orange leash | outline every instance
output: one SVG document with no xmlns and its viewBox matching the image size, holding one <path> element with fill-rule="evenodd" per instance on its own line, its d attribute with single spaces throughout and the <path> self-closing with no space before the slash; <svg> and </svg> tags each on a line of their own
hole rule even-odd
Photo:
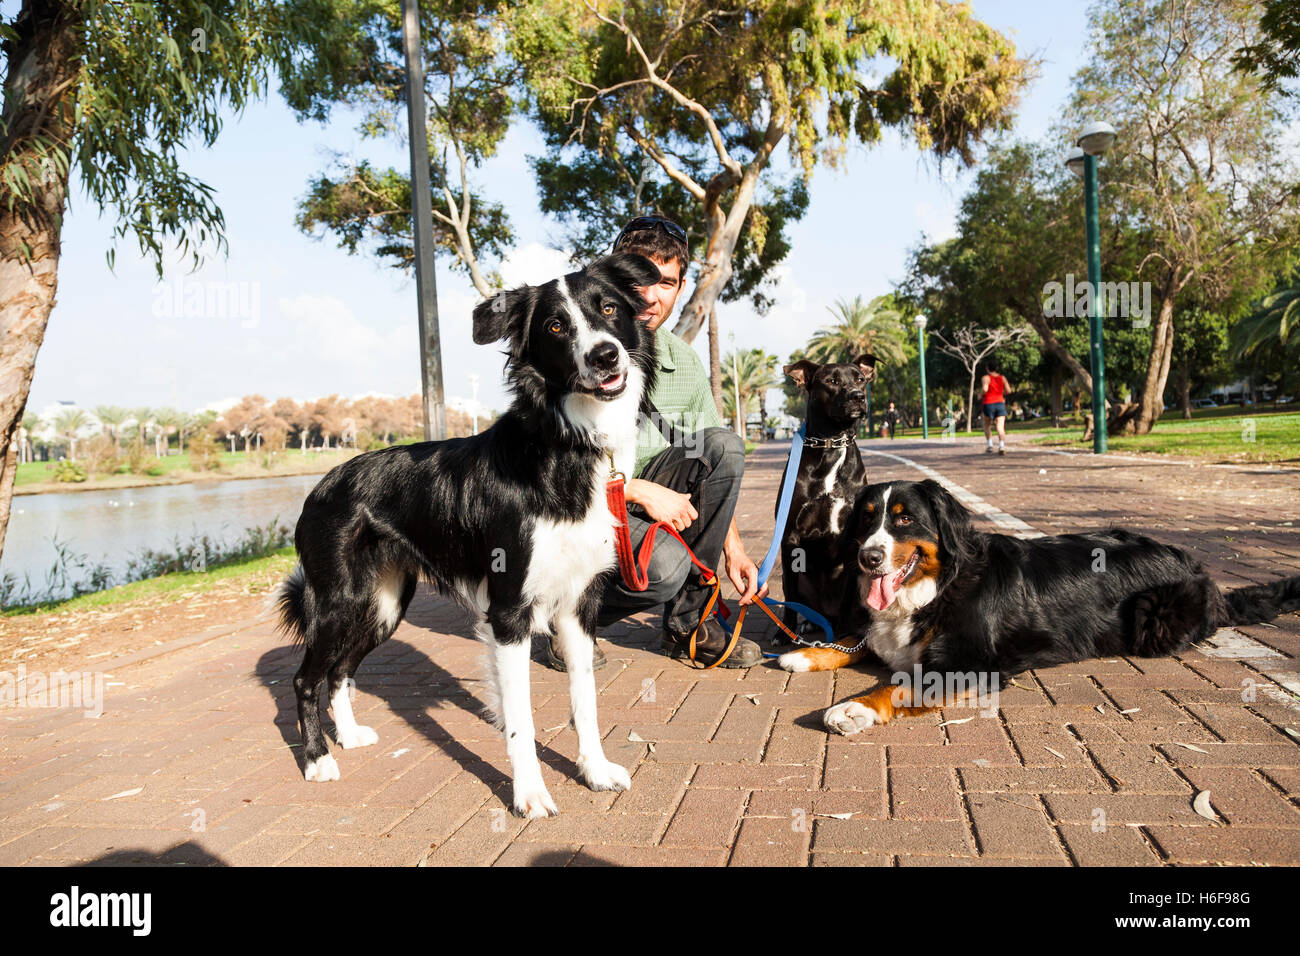
<svg viewBox="0 0 1300 956">
<path fill-rule="evenodd" d="M 700 619 L 690 634 L 688 653 L 691 664 L 706 669 L 716 667 L 729 657 L 738 641 L 745 611 L 742 606 L 728 645 L 723 654 L 712 664 L 705 666 L 696 664 L 695 654 L 697 633 L 717 605 L 719 615 L 725 619 L 731 615 L 725 602 L 719 600 L 721 583 L 715 571 L 699 560 L 677 531 L 669 523 L 658 521 L 652 524 L 644 537 L 639 553 L 634 554 L 630 536 L 624 487 L 625 476 L 614 468 L 613 458 L 610 454 L 611 471 L 607 484 L 607 502 L 610 511 L 617 520 L 615 543 L 622 579 L 630 591 L 644 591 L 649 587 L 648 569 L 658 531 L 664 530 L 681 543 L 693 563 L 701 570 L 700 585 L 712 589 Z"/>
</svg>

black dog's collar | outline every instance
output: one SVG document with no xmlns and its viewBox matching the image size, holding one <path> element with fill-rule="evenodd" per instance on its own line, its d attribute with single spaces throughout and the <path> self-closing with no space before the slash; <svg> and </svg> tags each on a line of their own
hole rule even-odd
<svg viewBox="0 0 1300 956">
<path fill-rule="evenodd" d="M 821 448 L 837 448 L 846 447 L 856 441 L 855 436 L 851 433 L 846 433 L 839 436 L 830 438 L 805 436 L 803 440 L 804 447 Z"/>
</svg>

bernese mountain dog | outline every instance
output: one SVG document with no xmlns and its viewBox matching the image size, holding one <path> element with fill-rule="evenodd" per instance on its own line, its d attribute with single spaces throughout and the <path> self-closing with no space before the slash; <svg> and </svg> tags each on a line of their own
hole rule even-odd
<svg viewBox="0 0 1300 956">
<path fill-rule="evenodd" d="M 826 710 L 823 723 L 831 730 L 847 735 L 902 715 L 916 714 L 970 700 L 971 683 L 946 679 L 952 675 L 986 675 L 1000 683 L 1025 670 L 1108 655 L 1159 656 L 1177 652 L 1212 635 L 1218 627 L 1263 622 L 1300 607 L 1300 576 L 1223 593 L 1188 552 L 1121 529 L 1027 539 L 974 531 L 968 510 L 936 481 L 873 483 L 858 494 L 845 539 L 846 557 L 858 570 L 843 596 L 842 619 L 851 623 L 838 643 L 853 648 L 853 654 L 830 648 L 805 648 L 781 655 L 778 665 L 793 672 L 834 669 L 872 656 L 894 672 L 915 673 L 925 685 L 942 688 L 939 700 L 922 696 L 916 680 L 896 682 Z"/>
</svg>

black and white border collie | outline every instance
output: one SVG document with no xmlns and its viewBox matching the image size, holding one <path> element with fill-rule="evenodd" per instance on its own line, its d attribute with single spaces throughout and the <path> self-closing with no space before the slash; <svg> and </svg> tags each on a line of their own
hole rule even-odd
<svg viewBox="0 0 1300 956">
<path fill-rule="evenodd" d="M 490 715 L 504 733 L 513 776 L 513 809 L 522 816 L 543 817 L 557 812 L 537 764 L 529 685 L 531 636 L 553 628 L 567 665 L 580 775 L 593 790 L 625 790 L 631 785 L 627 771 L 605 759 L 597 726 L 592 654 L 604 572 L 615 566 L 614 519 L 606 503 L 605 484 L 612 463 L 625 474 L 633 474 L 639 415 L 646 410 L 655 367 L 652 336 L 635 316 L 645 308 L 639 288 L 660 281 L 657 266 L 639 255 L 615 254 L 539 287 L 522 286 L 481 303 L 473 311 L 473 339 L 479 344 L 508 340 L 507 378 L 515 400 L 494 426 L 473 437 L 393 447 L 357 456 L 331 470 L 307 497 L 295 534 L 300 563 L 278 592 L 282 627 L 305 645 L 304 660 L 294 679 L 303 746 L 303 772 L 308 781 L 337 780 L 340 772 L 321 729 L 320 710 L 328 698 L 342 749 L 376 744 L 376 732 L 355 722 L 349 698 L 349 682 L 363 658 L 394 632 L 421 578 L 479 615 L 476 635 L 488 646 Z"/>
<path fill-rule="evenodd" d="M 1212 635 L 1218 627 L 1261 622 L 1300 608 L 1300 576 L 1222 593 L 1192 555 L 1125 530 L 1024 539 L 974 531 L 968 511 L 936 481 L 870 484 L 857 498 L 846 542 L 858 571 L 855 600 L 857 622 L 838 643 L 853 647 L 865 636 L 866 646 L 852 655 L 827 648 L 802 649 L 782 655 L 779 665 L 792 672 L 832 669 L 873 656 L 896 673 L 995 675 L 999 683 L 1023 670 L 1111 655 L 1153 657 L 1177 652 Z M 823 718 L 828 729 L 848 735 L 899 716 L 934 710 L 904 681 L 829 708 Z M 962 687 L 962 681 L 924 681 L 940 688 Z"/>
</svg>

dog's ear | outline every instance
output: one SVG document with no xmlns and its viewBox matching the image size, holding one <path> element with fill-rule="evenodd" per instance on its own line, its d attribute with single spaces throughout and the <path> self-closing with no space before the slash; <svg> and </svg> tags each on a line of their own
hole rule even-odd
<svg viewBox="0 0 1300 956">
<path fill-rule="evenodd" d="M 792 364 L 784 366 L 783 370 L 784 374 L 792 378 L 798 387 L 807 391 L 817 371 L 821 366 L 817 363 L 807 360 L 801 360 Z"/>
<path fill-rule="evenodd" d="M 875 356 L 870 353 L 863 353 L 856 358 L 853 362 L 865 375 L 868 382 L 874 381 L 876 377 L 876 366 L 879 360 Z"/>
<path fill-rule="evenodd" d="M 955 559 L 967 557 L 972 539 L 971 515 L 964 505 L 938 482 L 932 479 L 926 479 L 917 485 L 926 499 L 936 521 L 940 547 Z"/>
<path fill-rule="evenodd" d="M 472 337 L 476 344 L 487 344 L 509 337 L 514 343 L 522 340 L 537 297 L 537 289 L 532 286 L 523 286 L 510 290 L 499 292 L 475 307 L 472 314 Z"/>
<path fill-rule="evenodd" d="M 587 272 L 602 275 L 629 295 L 638 294 L 635 290 L 659 283 L 662 276 L 660 268 L 650 259 L 640 254 L 622 252 L 607 255 L 595 261 L 586 267 Z"/>
</svg>

